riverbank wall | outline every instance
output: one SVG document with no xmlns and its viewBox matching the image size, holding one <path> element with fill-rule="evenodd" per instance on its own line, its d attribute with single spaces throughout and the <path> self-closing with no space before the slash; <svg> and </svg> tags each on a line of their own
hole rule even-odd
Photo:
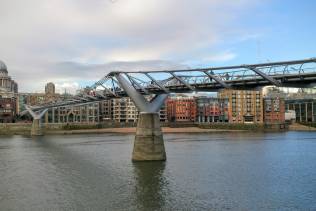
<svg viewBox="0 0 316 211">
<path fill-rule="evenodd" d="M 237 124 L 223 123 L 201 124 L 192 123 L 188 122 L 180 123 L 170 123 L 162 122 L 161 125 L 163 128 L 163 132 L 168 133 L 201 133 L 205 132 L 226 131 L 284 131 L 288 129 L 288 125 L 284 124 Z M 135 131 L 136 123 L 119 123 L 108 122 L 104 123 L 74 123 L 70 124 L 52 123 L 44 124 L 42 125 L 44 134 L 66 134 L 89 133 L 108 133 L 112 132 L 121 133 L 134 133 Z M 28 135 L 30 134 L 32 123 L 4 123 L 0 125 L 0 135 L 10 135 L 14 134 L 23 135 Z"/>
<path fill-rule="evenodd" d="M 265 124 L 251 124 L 227 123 L 213 123 L 211 124 L 199 124 L 198 126 L 199 128 L 208 129 L 218 129 L 237 130 L 257 131 L 285 131 L 289 129 L 288 124 L 281 123 Z"/>
<path fill-rule="evenodd" d="M 0 135 L 6 135 L 15 134 L 24 135 L 28 134 L 29 136 L 31 129 L 32 123 L 1 123 L 0 126 Z"/>
</svg>

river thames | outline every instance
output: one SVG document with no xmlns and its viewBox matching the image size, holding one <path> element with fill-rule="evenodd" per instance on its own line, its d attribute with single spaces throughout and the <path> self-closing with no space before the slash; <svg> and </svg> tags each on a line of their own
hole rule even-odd
<svg viewBox="0 0 316 211">
<path fill-rule="evenodd" d="M 155 162 L 131 163 L 131 155 L 134 135 L 115 134 L 48 136 L 34 138 L 19 136 L 0 136 L 0 210 L 316 210 L 316 133 L 310 132 L 262 133 L 227 133 L 189 134 L 168 134 L 164 135 L 167 155 L 167 162 Z"/>
</svg>

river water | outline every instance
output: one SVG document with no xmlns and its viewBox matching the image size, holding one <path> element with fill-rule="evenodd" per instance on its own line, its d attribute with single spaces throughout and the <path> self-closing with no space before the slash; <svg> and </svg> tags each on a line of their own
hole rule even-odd
<svg viewBox="0 0 316 211">
<path fill-rule="evenodd" d="M 168 134 L 164 136 L 167 154 L 167 162 L 157 162 L 131 163 L 131 156 L 133 139 L 132 135 L 105 134 L 89 135 L 47 136 L 35 138 L 20 136 L 0 136 L 0 210 L 316 210 L 316 133 L 308 132 L 289 132 L 285 133 L 220 133 L 198 134 Z"/>
</svg>

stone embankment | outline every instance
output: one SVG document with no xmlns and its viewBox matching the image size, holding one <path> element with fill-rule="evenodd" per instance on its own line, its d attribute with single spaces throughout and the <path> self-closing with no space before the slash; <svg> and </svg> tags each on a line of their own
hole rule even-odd
<svg viewBox="0 0 316 211">
<path fill-rule="evenodd" d="M 94 134 L 103 133 L 114 133 L 131 134 L 135 134 L 136 130 L 136 127 L 130 127 L 126 128 L 111 128 L 91 129 L 70 130 L 55 130 L 46 131 L 46 134 L 82 134 L 86 133 L 87 134 L 92 133 L 90 134 L 96 133 Z M 243 130 L 238 130 L 218 129 L 204 129 L 196 127 L 177 128 L 169 127 L 162 127 L 162 132 L 165 133 L 199 133 L 220 132 L 241 131 L 245 131 Z"/>
<path fill-rule="evenodd" d="M 0 125 L 0 135 L 15 134 L 25 135 L 29 135 L 31 131 L 31 129 L 32 123 L 3 123 L 1 124 Z"/>
<path fill-rule="evenodd" d="M 122 123 L 82 124 L 59 124 L 57 123 L 53 124 L 42 124 L 44 134 L 72 134 L 95 133 L 136 133 L 136 123 Z M 258 124 L 232 124 L 222 123 L 206 124 L 184 123 L 161 123 L 163 133 L 205 133 L 209 132 L 240 131 L 263 131 L 267 128 L 271 128 L 271 126 L 267 127 L 266 125 Z M 21 135 L 29 135 L 31 130 L 32 123 L 10 123 L 6 124 L 0 124 L 0 135 L 18 134 Z M 278 125 L 274 128 L 280 128 Z"/>
<path fill-rule="evenodd" d="M 298 131 L 316 131 L 316 128 L 295 123 L 289 126 L 282 124 L 265 125 L 263 124 L 231 124 L 225 123 L 203 124 L 186 123 L 181 124 L 167 123 L 162 123 L 162 129 L 163 133 L 200 133 L 217 132 L 240 131 L 284 131 L 288 129 Z M 93 124 L 59 124 L 57 123 L 53 124 L 42 124 L 44 134 L 68 134 L 101 133 L 126 133 L 135 134 L 136 130 L 136 123 L 115 123 Z M 7 123 L 3 124 L 0 124 L 0 135 L 10 135 L 14 134 L 25 135 L 30 135 L 32 123 Z"/>
<path fill-rule="evenodd" d="M 298 123 L 294 123 L 289 126 L 289 130 L 294 131 L 316 131 L 316 127 L 309 126 L 307 125 L 303 125 Z"/>
</svg>

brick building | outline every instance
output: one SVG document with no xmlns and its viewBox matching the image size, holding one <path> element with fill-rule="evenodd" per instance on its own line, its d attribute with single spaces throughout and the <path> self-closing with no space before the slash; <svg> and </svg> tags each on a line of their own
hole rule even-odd
<svg viewBox="0 0 316 211">
<path fill-rule="evenodd" d="M 196 120 L 197 112 L 196 100 L 192 97 L 176 96 L 174 97 L 169 97 L 167 100 L 167 111 L 168 121 L 171 122 L 193 122 Z"/>
<path fill-rule="evenodd" d="M 218 97 L 221 99 L 227 99 L 229 104 L 228 108 L 229 122 L 232 123 L 263 123 L 263 99 L 261 91 L 238 90 L 226 89 L 218 93 Z"/>
<path fill-rule="evenodd" d="M 0 121 L 1 123 L 5 123 L 14 122 L 15 120 L 16 115 L 17 111 L 17 100 L 18 86 L 16 82 L 8 75 L 8 73 L 6 65 L 1 61 L 0 62 Z"/>
<path fill-rule="evenodd" d="M 0 98 L 0 123 L 11 123 L 15 121 L 16 113 L 16 99 L 14 98 Z"/>
<path fill-rule="evenodd" d="M 19 93 L 17 98 L 18 106 L 18 113 L 19 113 L 25 110 L 25 105 L 31 105 L 31 106 L 43 104 L 57 101 L 63 98 L 63 96 L 59 94 L 55 94 L 37 93 Z"/>
<path fill-rule="evenodd" d="M 221 99 L 210 97 L 197 97 L 196 100 L 197 110 L 197 114 L 196 121 L 200 123 L 215 122 L 228 122 L 228 100 L 226 99 Z"/>
<path fill-rule="evenodd" d="M 285 121 L 285 102 L 283 98 L 275 97 L 276 98 L 272 98 L 268 97 L 270 98 L 264 98 L 264 122 L 268 124 L 275 123 L 284 123 Z"/>
</svg>

